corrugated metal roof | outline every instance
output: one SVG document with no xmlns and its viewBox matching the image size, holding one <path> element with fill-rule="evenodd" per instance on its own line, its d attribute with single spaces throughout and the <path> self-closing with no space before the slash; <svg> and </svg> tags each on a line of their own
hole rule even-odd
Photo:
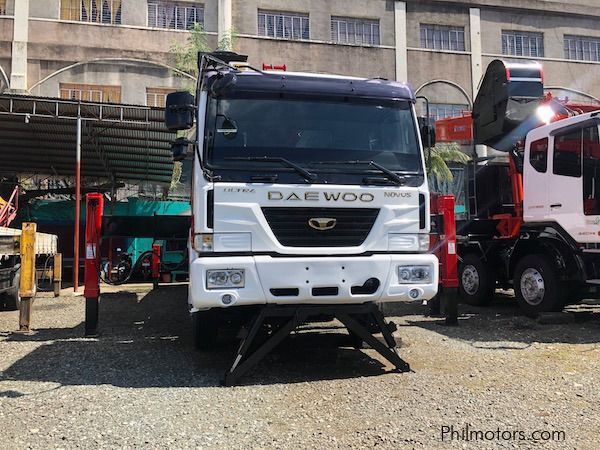
<svg viewBox="0 0 600 450">
<path fill-rule="evenodd" d="M 59 99 L 0 94 L 0 174 L 29 173 L 75 175 L 77 116 L 82 117 L 82 176 L 129 181 L 147 181 L 157 183 L 170 183 L 173 166 L 169 143 L 176 138 L 175 133 L 167 130 L 163 123 L 164 109 L 122 104 L 103 104 Z"/>
</svg>

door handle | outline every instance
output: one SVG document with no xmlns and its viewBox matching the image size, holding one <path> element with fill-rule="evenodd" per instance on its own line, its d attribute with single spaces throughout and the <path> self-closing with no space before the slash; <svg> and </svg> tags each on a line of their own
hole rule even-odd
<svg viewBox="0 0 600 450">
<path fill-rule="evenodd" d="M 560 203 L 554 203 L 556 204 L 551 204 L 550 207 L 553 208 L 558 208 L 562 207 L 562 204 Z"/>
</svg>

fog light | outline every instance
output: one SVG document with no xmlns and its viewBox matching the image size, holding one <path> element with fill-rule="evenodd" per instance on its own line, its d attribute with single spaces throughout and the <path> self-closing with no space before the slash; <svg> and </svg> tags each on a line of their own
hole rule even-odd
<svg viewBox="0 0 600 450">
<path fill-rule="evenodd" d="M 412 289 L 409 291 L 409 295 L 412 299 L 416 299 L 418 298 L 420 294 L 418 290 L 416 289 Z"/>
<path fill-rule="evenodd" d="M 230 294 L 226 294 L 222 296 L 222 302 L 224 305 L 228 305 L 232 303 L 233 299 L 233 296 Z"/>
</svg>

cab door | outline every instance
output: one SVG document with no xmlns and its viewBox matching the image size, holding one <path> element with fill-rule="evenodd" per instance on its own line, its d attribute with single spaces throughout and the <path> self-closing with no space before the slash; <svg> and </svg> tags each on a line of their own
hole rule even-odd
<svg viewBox="0 0 600 450">
<path fill-rule="evenodd" d="M 548 177 L 548 209 L 547 216 L 549 220 L 556 222 L 572 236 L 575 240 L 580 241 L 580 233 L 585 223 L 583 215 L 583 178 L 582 174 L 583 132 L 584 128 L 579 124 L 556 129 L 550 133 L 551 157 L 551 171 Z"/>
<path fill-rule="evenodd" d="M 524 220 L 527 222 L 542 222 L 547 220 L 548 208 L 548 188 L 549 166 L 548 160 L 549 146 L 549 136 L 541 130 L 535 130 L 529 133 L 526 144 L 526 149 L 524 163 L 524 174 L 523 178 L 524 186 L 524 203 L 523 208 Z"/>
</svg>

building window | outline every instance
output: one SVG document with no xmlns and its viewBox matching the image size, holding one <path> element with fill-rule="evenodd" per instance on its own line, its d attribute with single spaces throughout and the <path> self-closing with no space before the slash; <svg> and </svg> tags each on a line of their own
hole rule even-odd
<svg viewBox="0 0 600 450">
<path fill-rule="evenodd" d="M 543 57 L 544 55 L 543 33 L 538 33 L 507 31 L 502 31 L 502 54 L 508 55 L 532 57 Z"/>
<path fill-rule="evenodd" d="M 279 38 L 301 40 L 308 40 L 310 36 L 309 16 L 307 14 L 280 12 L 275 12 L 258 10 L 258 35 Z"/>
<path fill-rule="evenodd" d="M 59 92 L 60 98 L 65 99 L 107 103 L 120 103 L 121 99 L 121 87 L 119 86 L 104 85 L 82 84 L 60 83 Z"/>
<path fill-rule="evenodd" d="M 594 61 L 596 62 L 600 61 L 600 38 L 577 36 L 569 35 L 565 35 L 564 40 L 564 50 L 566 59 L 588 61 Z"/>
<path fill-rule="evenodd" d="M 470 106 L 462 104 L 431 103 L 430 102 L 429 107 L 430 118 L 434 121 L 450 117 L 462 116 L 463 112 L 468 111 Z"/>
<path fill-rule="evenodd" d="M 146 88 L 146 106 L 155 107 L 159 107 L 164 108 L 166 105 L 166 96 L 170 93 L 174 92 L 174 89 L 168 88 Z"/>
<path fill-rule="evenodd" d="M 121 0 L 61 0 L 61 20 L 68 20 L 109 24 L 121 24 Z"/>
<path fill-rule="evenodd" d="M 373 20 L 356 18 L 340 17 L 331 17 L 331 38 L 332 42 L 337 43 L 365 45 L 380 45 L 380 26 L 378 20 Z"/>
<path fill-rule="evenodd" d="M 464 27 L 459 27 L 436 25 L 421 24 L 420 33 L 421 47 L 429 49 L 442 50 L 465 51 Z"/>
<path fill-rule="evenodd" d="M 0 0 L 0 15 L 5 15 L 7 14 L 6 1 L 7 0 Z"/>
<path fill-rule="evenodd" d="M 204 4 L 177 3 L 160 1 L 148 1 L 148 26 L 152 27 L 182 30 L 190 30 L 197 23 L 204 27 Z"/>
</svg>

